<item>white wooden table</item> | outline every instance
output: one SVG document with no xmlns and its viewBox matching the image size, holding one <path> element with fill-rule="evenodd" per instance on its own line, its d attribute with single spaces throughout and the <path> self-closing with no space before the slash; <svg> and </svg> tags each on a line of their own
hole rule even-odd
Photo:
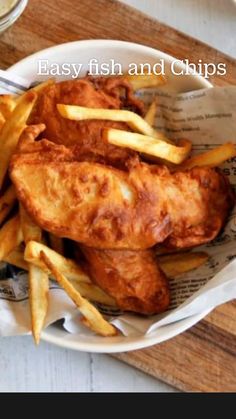
<svg viewBox="0 0 236 419">
<path fill-rule="evenodd" d="M 31 337 L 21 337 L 1 338 L 0 343 L 0 392 L 112 392 L 166 392 L 175 391 L 173 388 L 105 355 L 93 355 L 76 352 L 52 346 L 42 342 L 38 348 L 34 347 Z M 172 26 L 197 38 L 230 55 L 236 57 L 235 20 L 236 16 L 236 5 L 233 0 L 122 0 L 123 2 L 131 5 Z"/>
</svg>

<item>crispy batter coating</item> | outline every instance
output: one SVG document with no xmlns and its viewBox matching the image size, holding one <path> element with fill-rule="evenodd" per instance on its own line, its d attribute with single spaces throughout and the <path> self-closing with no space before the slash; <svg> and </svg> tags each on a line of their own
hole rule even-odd
<svg viewBox="0 0 236 419">
<path fill-rule="evenodd" d="M 90 120 L 88 121 L 72 121 L 61 117 L 56 107 L 57 103 L 83 106 L 95 108 L 118 109 L 131 109 L 142 115 L 143 111 L 143 103 L 133 96 L 132 89 L 128 82 L 119 77 L 106 78 L 102 77 L 98 78 L 88 78 L 62 82 L 48 86 L 41 94 L 29 123 L 34 124 L 43 123 L 47 126 L 44 134 L 46 138 L 55 143 L 64 145 L 68 147 L 72 147 L 78 158 L 79 156 L 85 160 L 95 160 L 113 165 L 117 167 L 122 167 L 127 159 L 132 156 L 136 155 L 135 151 L 111 145 L 102 139 L 102 130 L 106 127 L 129 130 L 129 128 L 126 124 L 119 122 Z"/>
<path fill-rule="evenodd" d="M 215 169 L 195 168 L 189 171 L 172 173 L 164 166 L 151 166 L 139 162 L 130 166 L 129 173 L 97 163 L 87 162 L 77 162 L 72 152 L 63 146 L 55 145 L 45 140 L 35 143 L 35 153 L 31 144 L 31 152 L 24 154 L 19 152 L 14 155 L 11 164 L 11 177 L 16 189 L 18 197 L 31 217 L 44 229 L 58 236 L 69 238 L 95 248 L 106 249 L 146 249 L 167 239 L 167 245 L 177 248 L 195 246 L 210 241 L 218 234 L 224 223 L 233 202 L 230 186 L 223 175 Z"/>
<path fill-rule="evenodd" d="M 19 198 L 32 218 L 43 228 L 58 236 L 67 237 L 82 243 L 82 248 L 87 261 L 87 267 L 92 278 L 98 285 L 114 298 L 121 309 L 146 314 L 152 314 L 164 311 L 168 308 L 170 298 L 167 280 L 158 267 L 153 251 L 145 249 L 163 241 L 166 249 L 175 249 L 195 246 L 212 240 L 219 232 L 223 225 L 234 200 L 228 183 L 221 173 L 213 169 L 197 168 L 190 171 L 171 174 L 166 167 L 147 166 L 138 162 L 137 153 L 130 150 L 113 146 L 105 142 L 102 137 L 102 128 L 109 127 L 130 130 L 126 124 L 107 121 L 72 121 L 62 118 L 56 108 L 57 103 L 109 109 L 129 109 L 143 115 L 143 103 L 134 97 L 130 85 L 121 78 L 87 78 L 79 80 L 59 83 L 48 87 L 40 97 L 30 122 L 41 125 L 28 127 L 22 135 L 18 152 L 12 160 L 11 174 Z M 36 143 L 34 140 L 46 127 L 42 123 L 47 125 L 43 135 L 52 142 L 45 140 Z M 109 165 L 121 169 L 129 169 L 128 173 L 104 165 Z"/>
<path fill-rule="evenodd" d="M 52 141 L 68 146 L 71 148 L 79 161 L 97 161 L 115 166 L 124 168 L 127 159 L 137 154 L 130 150 L 126 150 L 104 143 L 101 133 L 105 126 L 129 129 L 125 124 L 99 121 L 85 121 L 78 123 L 62 119 L 56 108 L 56 103 L 64 103 L 95 107 L 119 109 L 119 108 L 132 110 L 142 114 L 142 103 L 134 97 L 131 87 L 122 78 L 92 78 L 82 81 L 61 83 L 51 87 L 40 98 L 33 120 L 47 123 L 46 136 Z M 157 263 L 151 251 L 140 251 L 136 253 L 128 251 L 109 251 L 105 253 L 91 248 L 86 253 L 88 264 L 92 271 L 92 275 L 104 290 L 104 283 L 107 291 L 116 296 L 117 303 L 119 307 L 126 310 L 149 314 L 165 310 L 169 303 L 169 292 L 164 274 L 158 268 Z M 60 153 L 54 153 L 49 148 L 45 157 L 55 161 L 60 159 Z M 109 276 L 107 269 L 109 260 Z M 130 270 L 125 270 L 128 265 Z M 68 151 L 64 153 L 68 156 Z"/>
<path fill-rule="evenodd" d="M 82 245 L 82 249 L 88 262 L 88 270 L 91 277 L 99 286 L 115 299 L 117 304 L 121 309 L 149 315 L 162 312 L 168 308 L 170 300 L 170 296 L 167 279 L 164 274 L 158 267 L 153 250 L 136 251 L 112 250 L 101 250 L 93 249 Z"/>
</svg>

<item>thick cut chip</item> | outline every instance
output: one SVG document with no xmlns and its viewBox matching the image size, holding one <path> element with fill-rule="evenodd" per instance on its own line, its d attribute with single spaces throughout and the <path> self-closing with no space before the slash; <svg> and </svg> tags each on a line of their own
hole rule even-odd
<svg viewBox="0 0 236 419">
<path fill-rule="evenodd" d="M 157 75 L 153 73 L 149 74 L 145 74 L 141 75 L 142 74 L 132 75 L 127 75 L 124 77 L 132 86 L 134 91 L 141 90 L 139 89 L 145 88 L 149 88 L 158 87 L 162 85 L 166 84 L 166 78 L 162 75 Z"/>
<path fill-rule="evenodd" d="M 211 150 L 195 156 L 187 160 L 181 165 L 181 169 L 191 169 L 195 167 L 215 167 L 219 166 L 227 160 L 236 156 L 236 148 L 234 144 L 232 143 L 226 143 L 224 144 L 219 146 Z"/>
<path fill-rule="evenodd" d="M 51 261 L 45 253 L 41 250 L 40 255 L 43 262 L 48 268 L 50 270 L 54 277 L 80 310 L 80 311 L 84 317 L 83 323 L 96 333 L 102 336 L 113 336 L 117 335 L 117 330 L 103 318 L 99 311 L 88 301 L 84 298 L 81 295 L 67 279 L 56 267 Z"/>
<path fill-rule="evenodd" d="M 10 95 L 0 95 L 0 114 L 2 114 L 6 120 L 9 119 L 16 106 L 16 96 Z"/>
<path fill-rule="evenodd" d="M 48 308 L 48 301 L 49 283 L 48 274 L 46 273 L 40 268 L 32 264 L 29 264 L 29 285 L 30 303 L 31 315 L 32 327 L 32 331 L 34 338 L 36 344 L 39 344 L 42 329 L 43 329 Z"/>
<path fill-rule="evenodd" d="M 0 230 L 0 260 L 4 260 L 5 257 L 18 246 L 23 240 L 22 230 L 21 227 L 19 215 L 17 215 L 9 220 L 8 222 L 4 224 L 2 228 Z"/>
<path fill-rule="evenodd" d="M 157 109 L 157 102 L 155 98 L 150 105 L 144 119 L 145 119 L 146 122 L 152 126 L 153 126 L 155 122 L 155 118 Z"/>
<path fill-rule="evenodd" d="M 48 274 L 40 268 L 29 262 L 29 287 L 30 307 L 31 311 L 32 331 L 36 344 L 38 344 L 40 340 L 41 332 L 43 328 L 45 319 L 47 314 L 48 304 L 48 299 L 49 281 Z M 21 225 L 25 244 L 32 240 L 42 241 L 42 232 L 41 228 L 36 225 L 30 218 L 21 204 L 20 206 L 20 211 Z"/>
<path fill-rule="evenodd" d="M 146 135 L 152 136 L 156 137 L 156 131 L 141 117 L 137 114 L 133 112 L 125 110 L 90 108 L 78 106 L 75 106 L 59 104 L 58 103 L 57 108 L 59 112 L 63 117 L 68 119 L 77 121 L 88 120 L 106 120 L 120 122 L 125 122 L 132 129 Z"/>
<path fill-rule="evenodd" d="M 104 132 L 104 138 L 111 144 L 122 147 L 130 148 L 133 150 L 152 156 L 158 157 L 166 160 L 173 163 L 178 164 L 182 163 L 188 156 L 191 150 L 192 145 L 190 141 L 184 139 L 179 141 L 179 146 L 174 145 L 166 142 L 163 138 L 163 134 L 160 134 L 159 139 L 136 133 L 113 129 L 105 129 Z"/>
<path fill-rule="evenodd" d="M 26 244 L 30 241 L 36 241 L 41 242 L 42 238 L 42 232 L 41 228 L 34 223 L 29 216 L 21 204 L 20 207 L 20 214 L 21 224 L 24 240 Z"/>
<path fill-rule="evenodd" d="M 67 278 L 71 284 L 81 293 L 81 295 L 89 300 L 105 305 L 113 307 L 116 307 L 116 303 L 114 299 L 107 294 L 101 289 L 97 286 L 91 283 L 82 282 L 80 279 L 81 275 L 76 279 L 75 277 L 72 279 Z M 14 250 L 4 258 L 4 261 L 13 265 L 21 269 L 28 271 L 30 264 L 24 260 L 24 253 L 21 248 L 17 248 Z M 39 263 L 42 264 L 41 260 Z"/>
<path fill-rule="evenodd" d="M 36 265 L 41 268 L 47 272 L 49 272 L 42 260 L 40 260 L 40 252 L 43 251 L 57 267 L 68 279 L 90 284 L 91 282 L 89 278 L 74 261 L 66 258 L 61 255 L 43 244 L 32 241 L 29 241 L 26 247 L 24 257 L 27 262 L 32 263 Z"/>
<path fill-rule="evenodd" d="M 8 188 L 2 196 L 1 195 L 0 202 L 0 223 L 1 225 L 13 207 L 16 201 L 16 194 L 15 189 L 13 185 L 12 185 L 8 187 Z"/>
<path fill-rule="evenodd" d="M 31 112 L 37 97 L 37 94 L 33 92 L 30 92 L 23 95 L 21 99 L 11 115 L 9 119 L 7 119 L 0 133 L 1 154 L 0 155 L 0 188 L 2 187 L 3 181 L 5 177 L 11 157 L 18 143 L 20 137 L 26 125 L 27 120 Z"/>
<path fill-rule="evenodd" d="M 21 248 L 19 247 L 15 249 L 5 257 L 4 258 L 4 262 L 6 262 L 17 267 L 18 268 L 28 271 L 29 267 L 29 265 L 24 259 L 24 254 Z"/>
<path fill-rule="evenodd" d="M 172 254 L 168 255 L 158 256 L 158 262 L 161 268 L 165 274 L 169 277 L 175 277 L 184 273 L 192 270 L 197 268 L 207 262 L 209 258 L 208 254 L 203 252 L 195 252 L 191 253 L 190 252 L 186 253 Z"/>
</svg>

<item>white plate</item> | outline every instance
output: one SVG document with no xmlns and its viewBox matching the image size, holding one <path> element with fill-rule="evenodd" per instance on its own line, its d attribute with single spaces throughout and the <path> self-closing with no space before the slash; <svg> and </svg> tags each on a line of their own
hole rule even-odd
<svg viewBox="0 0 236 419">
<path fill-rule="evenodd" d="M 93 58 L 97 58 L 99 64 L 103 62 L 110 62 L 111 57 L 121 64 L 125 70 L 130 62 L 141 63 L 147 62 L 153 64 L 164 58 L 166 74 L 168 78 L 168 84 L 165 88 L 169 91 L 184 92 L 204 88 L 211 87 L 210 83 L 200 76 L 193 75 L 187 76 L 174 76 L 169 69 L 174 58 L 160 51 L 141 45 L 119 41 L 109 40 L 90 40 L 88 41 L 81 41 L 64 44 L 41 51 L 20 61 L 9 69 L 18 75 L 29 79 L 33 81 L 41 78 L 37 76 L 38 64 L 38 60 L 47 59 L 50 63 L 55 62 L 61 64 L 64 62 L 71 63 L 82 63 L 84 71 L 81 75 L 85 74 L 88 61 Z M 42 339 L 51 343 L 64 347 L 81 351 L 111 353 L 120 352 L 144 348 L 164 341 L 173 337 L 179 334 L 192 326 L 208 314 L 209 310 L 167 326 L 162 327 L 153 333 L 142 337 L 127 338 L 122 336 L 111 338 L 104 338 L 97 336 L 87 336 L 73 335 L 66 332 L 61 326 L 53 325 L 47 328 L 42 334 Z M 179 67 L 185 69 L 182 63 Z"/>
</svg>

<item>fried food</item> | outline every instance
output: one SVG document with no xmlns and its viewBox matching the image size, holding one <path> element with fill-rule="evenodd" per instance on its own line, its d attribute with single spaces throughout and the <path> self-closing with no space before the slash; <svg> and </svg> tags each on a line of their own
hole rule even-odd
<svg viewBox="0 0 236 419">
<path fill-rule="evenodd" d="M 64 257 L 48 247 L 40 243 L 33 241 L 27 243 L 24 255 L 19 250 L 11 253 L 4 261 L 9 261 L 17 266 L 24 268 L 26 261 L 28 265 L 32 264 L 43 270 L 45 273 L 49 274 L 50 272 L 40 258 L 40 253 L 43 252 L 46 254 L 53 264 L 55 264 L 62 274 L 64 274 L 70 283 L 85 297 L 92 301 L 93 301 L 111 306 L 115 306 L 115 300 L 93 284 L 89 277 L 80 267 L 75 261 Z"/>
<path fill-rule="evenodd" d="M 70 280 L 67 278 L 69 281 L 78 292 L 84 297 L 90 301 L 105 305 L 117 309 L 116 301 L 111 296 L 104 292 L 101 288 L 97 286 L 93 283 L 88 284 L 90 283 L 81 282 L 74 280 Z"/>
<path fill-rule="evenodd" d="M 0 160 L 0 186 L 3 181 L 11 158 L 10 174 L 20 206 L 21 227 L 17 217 L 4 226 L 0 232 L 2 236 L 1 258 L 29 268 L 33 335 L 38 343 L 47 311 L 48 275 L 52 275 L 75 302 L 85 317 L 84 323 L 97 333 L 106 336 L 114 336 L 116 331 L 85 298 L 129 311 L 149 315 L 165 311 L 169 307 L 170 295 L 166 275 L 172 277 L 195 268 L 206 262 L 208 256 L 201 252 L 155 256 L 153 246 L 158 243 L 169 252 L 206 243 L 215 238 L 225 223 L 227 216 L 235 201 L 230 185 L 218 169 L 210 168 L 235 155 L 235 147 L 231 144 L 226 144 L 213 151 L 186 160 L 191 149 L 191 143 L 186 140 L 176 144 L 152 127 L 157 107 L 154 101 L 144 119 L 144 104 L 132 94 L 135 89 L 163 83 L 162 78 L 137 77 L 87 78 L 59 83 L 50 80 L 18 99 L 6 98 L 4 106 L 0 109 L 2 129 L 0 135 L 3 140 L 3 154 Z M 83 270 L 72 260 L 68 260 L 59 253 L 63 253 L 63 238 L 68 238 L 78 242 L 86 258 L 87 270 Z M 57 252 L 40 243 L 42 229 L 48 231 L 51 245 Z M 146 158 L 150 153 L 160 164 L 150 165 L 140 162 L 141 158 Z M 24 257 L 17 247 L 22 240 L 22 229 L 26 247 Z M 1 199 L 14 203 L 15 196 L 12 192 Z M 32 104 L 21 106 L 31 94 Z M 36 124 L 29 126 L 22 132 L 27 123 Z M 9 240 L 5 240 L 7 231 Z"/>
<path fill-rule="evenodd" d="M 234 144 L 232 143 L 225 143 L 213 149 L 197 155 L 185 161 L 182 165 L 182 169 L 190 169 L 194 167 L 215 167 L 219 166 L 227 160 L 236 156 L 236 148 Z"/>
<path fill-rule="evenodd" d="M 180 140 L 178 146 L 171 144 L 167 142 L 163 138 L 163 134 L 161 133 L 158 139 L 158 133 L 156 134 L 156 138 L 145 135 L 135 133 L 127 132 L 123 130 L 109 129 L 103 130 L 103 137 L 111 144 L 122 147 L 127 147 L 133 150 L 141 152 L 151 156 L 158 157 L 163 159 L 172 163 L 179 164 L 183 162 L 188 156 L 191 150 L 192 145 L 189 140 Z"/>
<path fill-rule="evenodd" d="M 27 243 L 25 250 L 24 258 L 27 262 L 35 265 L 42 269 L 48 273 L 44 263 L 40 260 L 40 252 L 43 251 L 58 268 L 69 280 L 74 281 L 86 283 L 90 284 L 91 282 L 90 278 L 85 274 L 75 261 L 70 259 L 66 258 L 43 244 L 33 241 Z"/>
<path fill-rule="evenodd" d="M 89 120 L 91 121 L 71 121 L 62 117 L 57 110 L 57 104 L 74 105 L 96 108 L 113 109 L 126 109 L 134 111 L 142 115 L 144 114 L 144 107 L 143 102 L 134 97 L 132 87 L 129 82 L 119 77 L 105 78 L 102 77 L 98 78 L 89 78 L 52 84 L 45 89 L 39 96 L 35 109 L 30 120 L 31 124 L 35 124 L 44 123 L 46 126 L 45 137 L 57 144 L 62 144 L 68 147 L 73 147 L 78 156 L 83 156 L 84 159 L 95 159 L 106 162 L 119 167 L 124 165 L 125 161 L 131 156 L 135 156 L 135 152 L 110 145 L 102 140 L 102 130 L 106 127 L 111 127 L 119 129 L 129 129 L 125 123 L 120 122 Z"/>
<path fill-rule="evenodd" d="M 153 73 L 149 74 L 143 74 L 131 75 L 129 74 L 125 75 L 125 80 L 127 80 L 132 86 L 135 92 L 136 91 L 140 89 L 158 87 L 162 85 L 166 84 L 166 78 L 162 75 L 156 75 Z"/>
<path fill-rule="evenodd" d="M 18 143 L 21 134 L 25 128 L 27 120 L 31 112 L 37 97 L 37 94 L 34 92 L 26 92 L 22 97 L 18 104 L 15 108 L 10 117 L 6 121 L 0 133 L 1 154 L 0 155 L 0 188 L 1 188 L 6 174 L 11 157 Z"/>
<path fill-rule="evenodd" d="M 172 278 L 192 270 L 197 268 L 202 265 L 206 263 L 209 258 L 208 254 L 204 252 L 183 252 L 177 254 L 161 255 L 157 257 L 158 263 L 160 267 L 166 275 L 167 277 Z"/>
<path fill-rule="evenodd" d="M 49 299 L 48 301 L 49 285 L 49 281 L 48 274 L 46 273 L 40 268 L 32 264 L 29 264 L 29 295 L 31 316 L 32 328 L 32 333 L 36 344 L 38 345 L 40 341 L 41 333 L 43 329 L 48 309 Z"/>
<path fill-rule="evenodd" d="M 94 332 L 102 336 L 113 336 L 117 335 L 117 331 L 114 326 L 113 326 L 106 321 L 100 313 L 91 303 L 81 296 L 79 292 L 57 268 L 43 251 L 40 252 L 40 257 L 43 263 L 45 264 L 59 284 L 66 292 L 80 310 L 83 316 L 82 320 L 83 324 L 90 328 Z"/>
<path fill-rule="evenodd" d="M 133 130 L 143 134 L 139 139 L 147 142 L 150 138 L 155 139 L 169 143 L 170 141 L 164 134 L 155 130 L 145 119 L 141 117 L 137 114 L 133 112 L 125 110 L 106 109 L 96 108 L 97 109 L 77 106 L 58 104 L 57 108 L 60 115 L 67 119 L 76 121 L 91 120 L 95 119 L 99 127 L 99 121 L 111 121 L 116 122 L 125 123 Z M 126 137 L 130 135 L 135 135 L 135 133 L 126 132 L 123 126 L 122 129 L 118 129 L 110 128 L 103 127 L 102 140 L 109 140 L 103 135 L 105 131 L 106 132 L 112 132 L 117 133 L 117 137 L 122 136 L 123 130 L 124 130 Z M 110 144 L 117 145 L 120 147 L 127 147 L 134 150 L 139 151 L 139 149 L 133 148 L 128 141 L 126 146 L 125 142 L 123 143 L 112 143 L 112 141 L 108 141 Z M 191 144 L 189 141 L 188 143 L 190 146 Z M 143 135 L 146 137 L 144 139 Z M 136 134 L 137 136 L 140 134 Z M 148 143 L 147 146 L 148 149 Z"/>
<path fill-rule="evenodd" d="M 26 244 L 30 241 L 36 241 L 41 242 L 42 240 L 42 232 L 41 228 L 34 223 L 28 215 L 24 208 L 20 204 L 20 219 L 23 236 L 25 244 Z"/>
<path fill-rule="evenodd" d="M 1 112 L 0 110 L 0 131 L 1 131 L 4 125 L 6 120 L 5 119 L 5 118 Z"/>
<path fill-rule="evenodd" d="M 154 125 L 155 121 L 156 114 L 157 110 L 157 99 L 154 99 L 151 103 L 145 115 L 145 121 L 152 126 Z"/>
<path fill-rule="evenodd" d="M 234 202 L 231 189 L 226 179 L 218 170 L 206 168 L 195 168 L 188 171 L 171 173 L 165 166 L 152 166 L 134 161 L 127 172 L 96 163 L 69 161 L 73 156 L 68 154 L 63 146 L 56 146 L 58 161 L 54 161 L 44 152 L 50 148 L 52 154 L 54 145 L 45 140 L 35 144 L 35 153 L 31 144 L 31 152 L 26 154 L 16 153 L 11 162 L 11 176 L 18 198 L 34 221 L 42 228 L 60 237 L 66 237 L 95 248 L 108 249 L 145 249 L 166 240 L 166 245 L 175 248 L 189 247 L 209 242 L 219 233 Z"/>
<path fill-rule="evenodd" d="M 42 330 L 44 325 L 47 313 L 48 307 L 49 280 L 48 275 L 45 271 L 31 263 L 28 264 L 29 274 L 29 294 L 30 306 L 32 329 L 32 333 L 36 344 L 39 344 L 40 339 Z M 27 243 L 34 240 L 40 242 L 42 239 L 42 232 L 41 228 L 34 223 L 28 215 L 20 203 L 20 219 L 23 236 L 25 244 L 27 245 Z"/>
<path fill-rule="evenodd" d="M 131 311 L 148 315 L 161 312 L 167 309 L 170 301 L 170 297 L 167 279 L 164 274 L 158 267 L 154 252 L 153 250 L 138 251 L 108 250 L 98 250 L 83 246 L 82 249 L 86 257 L 88 263 L 87 268 L 92 279 L 105 291 L 114 298 L 118 307 L 127 311 Z"/>
<path fill-rule="evenodd" d="M 49 240 L 50 246 L 53 250 L 62 255 L 64 254 L 64 246 L 63 239 L 54 235 L 50 233 L 49 236 Z"/>
<path fill-rule="evenodd" d="M 0 113 L 5 119 L 5 120 L 9 119 L 16 106 L 16 103 L 15 96 L 5 94 L 7 95 L 0 95 Z"/>
<path fill-rule="evenodd" d="M 67 119 L 76 121 L 91 120 L 95 119 L 99 121 L 102 120 L 121 122 L 125 123 L 133 130 L 141 133 L 147 135 L 155 137 L 155 130 L 151 127 L 146 120 L 142 118 L 137 114 L 133 112 L 126 110 L 107 109 L 101 108 L 91 108 L 78 106 L 58 104 L 57 109 L 61 116 Z"/>
<path fill-rule="evenodd" d="M 16 248 L 12 251 L 8 255 L 4 257 L 4 262 L 6 262 L 19 268 L 27 271 L 29 268 L 28 264 L 24 259 L 24 254 L 21 248 L 21 244 L 20 246 Z"/>
<path fill-rule="evenodd" d="M 10 212 L 14 205 L 16 201 L 16 194 L 15 189 L 13 185 L 10 185 L 3 195 L 0 198 L 0 224 L 2 224 L 2 223 Z"/>
<path fill-rule="evenodd" d="M 55 84 L 55 80 L 53 79 L 49 79 L 45 80 L 45 81 L 38 84 L 32 87 L 31 87 L 30 91 L 36 92 L 38 94 L 44 92 L 46 88 Z"/>
<path fill-rule="evenodd" d="M 7 255 L 12 252 L 15 248 L 19 246 L 23 240 L 22 230 L 21 228 L 19 215 L 16 215 L 8 221 L 1 227 L 0 232 L 0 260 L 4 260 Z"/>
</svg>

